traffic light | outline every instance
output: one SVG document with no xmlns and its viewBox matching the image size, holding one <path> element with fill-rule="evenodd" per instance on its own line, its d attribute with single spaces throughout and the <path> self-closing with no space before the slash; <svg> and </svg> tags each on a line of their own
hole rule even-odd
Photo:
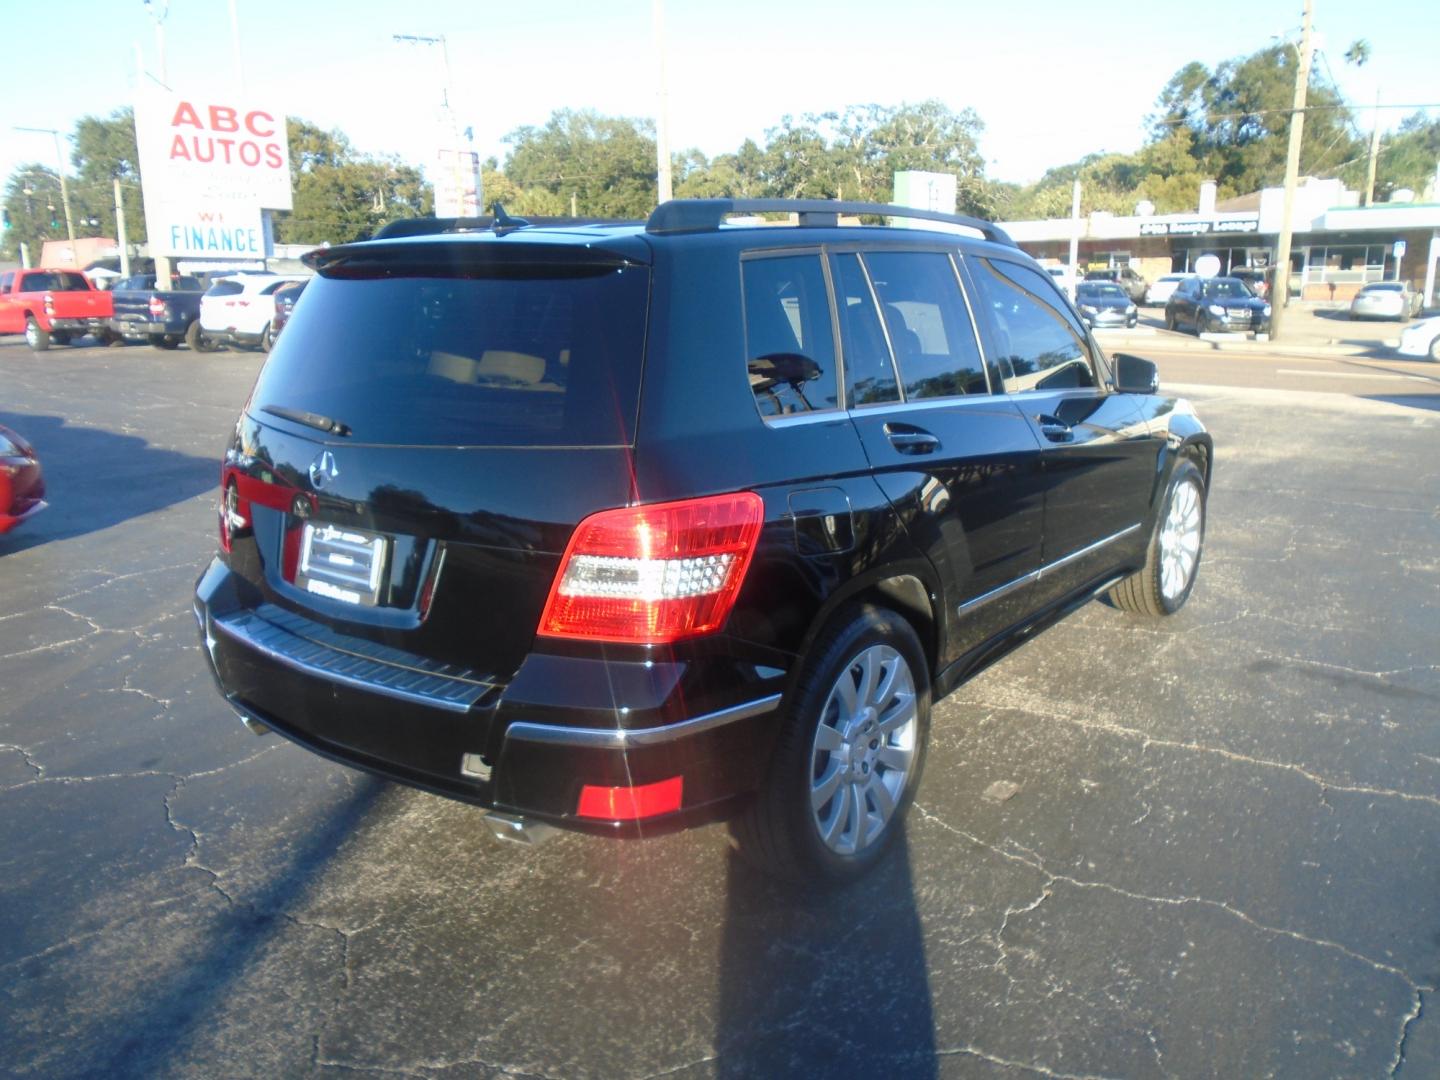
<svg viewBox="0 0 1440 1080">
<path fill-rule="evenodd" d="M 51 203 L 48 207 L 50 218 L 50 228 L 58 228 L 58 220 L 55 206 Z"/>
<path fill-rule="evenodd" d="M 3 227 L 7 229 L 11 228 L 11 216 L 8 208 L 3 210 Z"/>
</svg>

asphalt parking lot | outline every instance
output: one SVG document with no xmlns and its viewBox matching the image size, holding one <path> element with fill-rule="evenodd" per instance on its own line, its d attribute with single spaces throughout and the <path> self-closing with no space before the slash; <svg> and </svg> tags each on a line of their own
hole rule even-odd
<svg viewBox="0 0 1440 1080">
<path fill-rule="evenodd" d="M 546 1077 L 875 1076 L 1046 1077 L 1433 1076 L 1440 1074 L 1440 864 L 1440 410 L 1343 394 L 1228 387 L 1186 388 L 1218 444 L 1206 553 L 1190 605 L 1161 624 L 1093 603 L 937 704 L 925 780 L 901 850 L 874 878 L 832 895 L 799 894 L 760 880 L 731 854 L 723 826 L 626 844 L 566 835 L 536 849 L 497 845 L 471 808 L 336 767 L 277 739 L 252 737 L 221 705 L 198 652 L 189 591 L 212 552 L 218 453 L 262 358 L 257 354 L 86 348 L 35 354 L 9 338 L 0 343 L 0 420 L 34 442 L 47 470 L 52 508 L 0 542 L 0 1056 L 13 1075 Z"/>
</svg>

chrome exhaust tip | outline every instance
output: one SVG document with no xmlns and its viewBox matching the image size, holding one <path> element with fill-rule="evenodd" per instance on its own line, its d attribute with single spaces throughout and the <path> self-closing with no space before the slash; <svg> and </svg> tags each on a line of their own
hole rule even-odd
<svg viewBox="0 0 1440 1080">
<path fill-rule="evenodd" d="M 535 846 L 556 835 L 560 830 L 554 826 L 541 822 L 510 814 L 488 811 L 483 819 L 496 839 L 508 842 Z"/>
<path fill-rule="evenodd" d="M 271 733 L 272 729 L 247 710 L 231 701 L 230 705 L 247 730 L 257 736 L 263 736 Z"/>
</svg>

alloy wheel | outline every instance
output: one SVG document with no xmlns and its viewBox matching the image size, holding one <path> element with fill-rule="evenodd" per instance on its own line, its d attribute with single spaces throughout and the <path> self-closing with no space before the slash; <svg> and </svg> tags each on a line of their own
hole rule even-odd
<svg viewBox="0 0 1440 1080">
<path fill-rule="evenodd" d="M 1161 592 L 1167 600 L 1174 601 L 1183 595 L 1193 578 L 1198 562 L 1201 542 L 1202 514 L 1200 491 L 1193 481 L 1188 479 L 1179 483 L 1172 493 L 1166 517 L 1162 525 L 1159 539 L 1161 560 L 1160 564 Z"/>
<path fill-rule="evenodd" d="M 813 741 L 811 759 L 811 805 L 813 822 L 823 843 L 837 854 L 852 855 L 877 842 L 895 815 L 914 763 L 918 724 L 915 685 L 910 666 L 900 652 L 887 645 L 872 645 L 855 656 L 839 675 L 826 698 Z"/>
</svg>

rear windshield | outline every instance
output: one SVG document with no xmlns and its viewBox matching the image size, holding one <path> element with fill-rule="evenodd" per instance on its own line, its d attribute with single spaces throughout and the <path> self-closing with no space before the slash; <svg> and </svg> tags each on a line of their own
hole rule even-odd
<svg viewBox="0 0 1440 1080">
<path fill-rule="evenodd" d="M 244 287 L 240 282 L 231 280 L 224 280 L 213 283 L 205 295 L 212 297 L 216 296 L 235 295 L 244 292 Z"/>
<path fill-rule="evenodd" d="M 1398 292 L 1403 290 L 1403 285 L 1399 283 L 1378 283 L 1374 284 L 1369 284 L 1363 287 L 1362 291 L 1369 293 L 1384 292 Z"/>
<path fill-rule="evenodd" d="M 314 278 L 305 290 L 310 299 L 296 308 L 257 382 L 249 410 L 263 422 L 274 422 L 266 407 L 318 414 L 346 427 L 355 442 L 427 446 L 617 446 L 632 444 L 648 302 L 648 270 L 637 265 L 553 265 L 493 268 L 484 276 L 446 277 Z"/>
<path fill-rule="evenodd" d="M 17 291 L 32 292 L 48 291 L 53 292 L 78 291 L 89 291 L 89 285 L 82 274 L 75 272 L 54 271 L 24 274 Z"/>
</svg>

